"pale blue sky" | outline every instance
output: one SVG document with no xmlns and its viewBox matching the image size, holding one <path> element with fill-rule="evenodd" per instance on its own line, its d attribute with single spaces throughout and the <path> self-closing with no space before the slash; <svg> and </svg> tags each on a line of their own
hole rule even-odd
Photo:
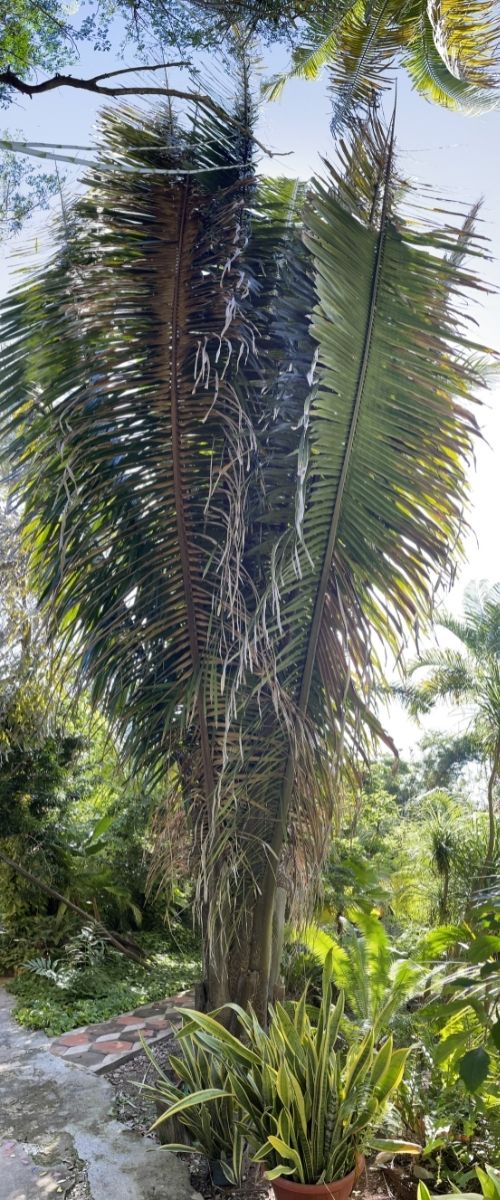
<svg viewBox="0 0 500 1200">
<path fill-rule="evenodd" d="M 484 196 L 482 231 L 490 238 L 492 261 L 482 265 L 482 275 L 494 286 L 500 284 L 500 213 L 498 203 L 500 191 L 500 112 L 470 119 L 427 104 L 413 93 L 404 74 L 398 77 L 397 139 L 405 172 L 431 188 L 445 200 L 471 203 Z M 329 103 L 325 80 L 318 83 L 292 82 L 280 101 L 263 107 L 258 136 L 274 150 L 293 152 L 287 157 L 264 161 L 262 167 L 272 173 L 297 174 L 306 178 L 318 165 L 320 154 L 330 154 Z M 464 585 L 472 578 L 486 577 L 500 581 L 500 383 L 482 411 L 481 420 L 485 442 L 477 446 L 476 469 L 471 474 L 472 507 L 470 521 L 473 530 L 467 540 L 467 558 L 448 603 L 458 608 Z M 4 114 L 3 125 L 23 131 L 25 139 L 47 142 L 89 143 L 92 139 L 92 128 L 102 102 L 88 94 L 63 90 L 27 100 L 23 98 Z M 475 314 L 478 321 L 477 337 L 489 346 L 500 348 L 500 294 L 486 297 Z M 73 74 L 95 74 L 99 66 L 106 71 L 122 64 L 113 56 L 84 53 Z M 31 229 L 13 243 L 0 270 L 0 289 L 4 291 L 19 260 L 17 252 L 26 242 Z M 287 57 L 282 48 L 267 54 L 270 74 L 286 65 Z M 415 731 L 398 719 L 398 736 L 405 748 L 415 741 Z M 42 247 L 46 222 L 43 217 L 33 225 Z M 178 73 L 172 73 L 171 82 L 178 81 Z M 387 99 L 387 111 L 393 101 Z"/>
</svg>

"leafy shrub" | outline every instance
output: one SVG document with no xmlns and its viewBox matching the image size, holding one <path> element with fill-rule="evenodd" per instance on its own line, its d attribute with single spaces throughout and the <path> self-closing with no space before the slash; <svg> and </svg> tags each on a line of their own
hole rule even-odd
<svg viewBox="0 0 500 1200">
<path fill-rule="evenodd" d="M 322 976 L 323 967 L 320 958 L 305 945 L 299 941 L 285 944 L 282 960 L 282 969 L 286 998 L 293 1000 L 298 999 L 307 987 L 308 1002 L 316 1003 L 321 996 Z"/>
<path fill-rule="evenodd" d="M 182 1057 L 170 1055 L 170 1068 L 175 1072 L 178 1082 L 172 1082 L 158 1065 L 152 1052 L 146 1047 L 146 1051 L 157 1072 L 158 1078 L 156 1085 L 145 1085 L 143 1090 L 163 1108 L 170 1111 L 177 1102 L 183 1102 L 184 1096 L 202 1092 L 207 1099 L 209 1090 L 212 1094 L 210 1105 L 202 1103 L 193 1105 L 181 1112 L 179 1121 L 185 1127 L 188 1145 L 204 1154 L 212 1162 L 218 1162 L 227 1181 L 235 1185 L 241 1183 L 244 1154 L 244 1140 L 239 1125 L 241 1118 L 239 1107 L 231 1091 L 230 1078 L 226 1066 L 197 1044 L 196 1038 L 186 1033 L 182 1038 Z M 153 1129 L 165 1123 L 168 1114 L 164 1112 L 153 1125 Z"/>
<path fill-rule="evenodd" d="M 8 988 L 17 998 L 14 1015 L 20 1024 L 29 1028 L 42 1029 L 49 1036 L 57 1036 L 81 1025 L 97 1023 L 150 1002 L 162 999 L 192 985 L 199 976 L 200 964 L 196 954 L 182 956 L 177 952 L 166 949 L 164 940 L 150 936 L 142 942 L 147 942 L 150 960 L 143 966 L 108 951 L 102 963 L 80 970 L 74 975 L 71 986 L 61 988 L 56 982 L 45 975 L 25 971 L 9 982 Z"/>
<path fill-rule="evenodd" d="M 346 1049 L 340 1037 L 345 998 L 341 992 L 334 1003 L 331 950 L 323 968 L 321 1004 L 311 1017 L 304 992 L 299 1001 L 269 1007 L 269 1032 L 263 1029 L 254 1012 L 232 1004 L 231 1008 L 237 1017 L 240 1039 L 234 1036 L 211 1015 L 185 1010 L 178 1039 L 182 1047 L 187 1039 L 187 1059 L 194 1058 L 194 1067 L 181 1074 L 187 1090 L 167 1088 L 173 1101 L 163 1119 L 182 1114 L 185 1118 L 192 1108 L 231 1097 L 239 1113 L 238 1128 L 249 1145 L 253 1162 L 265 1163 L 267 1179 L 289 1176 L 301 1183 L 330 1182 L 341 1179 L 357 1169 L 360 1155 L 367 1146 L 386 1149 L 387 1143 L 373 1136 L 380 1125 L 389 1099 L 401 1083 L 409 1050 L 394 1048 L 391 1036 L 376 1050 L 373 1027 L 358 1043 Z M 218 1080 L 219 1086 L 206 1088 L 206 1079 Z M 391 1150 L 403 1150 L 401 1143 L 390 1142 Z M 200 1079 L 203 1087 L 194 1090 Z"/>
</svg>

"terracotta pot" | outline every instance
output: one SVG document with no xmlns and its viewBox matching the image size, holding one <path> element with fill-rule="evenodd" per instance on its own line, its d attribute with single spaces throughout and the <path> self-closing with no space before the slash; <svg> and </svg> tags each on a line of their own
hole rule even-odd
<svg viewBox="0 0 500 1200">
<path fill-rule="evenodd" d="M 352 1172 L 341 1180 L 329 1183 L 307 1184 L 291 1181 L 285 1177 L 278 1178 L 272 1181 L 272 1186 L 277 1200 L 348 1200 L 356 1182 L 364 1167 L 364 1159 L 360 1159 Z"/>
</svg>

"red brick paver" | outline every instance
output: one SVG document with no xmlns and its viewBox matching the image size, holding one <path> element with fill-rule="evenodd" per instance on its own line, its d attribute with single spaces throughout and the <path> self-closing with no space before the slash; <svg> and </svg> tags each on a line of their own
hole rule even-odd
<svg viewBox="0 0 500 1200">
<path fill-rule="evenodd" d="M 144 1005 L 132 1012 L 114 1017 L 107 1021 L 74 1030 L 53 1040 L 50 1046 L 51 1052 L 74 1064 L 96 1073 L 110 1069 L 141 1051 L 141 1037 L 150 1045 L 168 1036 L 179 1021 L 179 1017 L 174 1010 L 180 1007 L 194 1007 L 194 995 L 192 991 L 185 991 L 161 1001 Z"/>
</svg>

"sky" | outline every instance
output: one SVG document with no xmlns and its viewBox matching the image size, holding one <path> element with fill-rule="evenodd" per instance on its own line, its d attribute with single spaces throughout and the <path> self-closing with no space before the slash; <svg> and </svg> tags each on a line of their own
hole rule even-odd
<svg viewBox="0 0 500 1200">
<path fill-rule="evenodd" d="M 481 275 L 495 290 L 500 283 L 500 153 L 500 111 L 471 119 L 428 104 L 414 93 L 405 74 L 398 72 L 396 139 L 403 169 L 417 184 L 427 185 L 446 202 L 473 203 L 483 197 L 480 232 L 488 238 L 490 261 L 481 264 Z M 483 438 L 476 448 L 476 462 L 470 476 L 471 506 L 465 558 L 452 593 L 446 598 L 446 607 L 459 612 L 464 586 L 472 579 L 500 580 L 500 375 L 498 385 L 490 391 L 479 415 Z M 292 80 L 279 101 L 266 104 L 261 111 L 257 136 L 280 156 L 262 160 L 261 169 L 273 174 L 298 175 L 305 179 L 320 166 L 321 155 L 332 155 L 332 142 L 329 130 L 330 102 L 325 79 L 315 83 Z M 43 142 L 90 144 L 101 100 L 89 94 L 65 89 L 28 99 L 23 97 L 4 113 L 4 124 L 11 134 L 20 130 L 24 139 Z M 0 271 L 0 293 L 6 290 L 19 264 L 19 253 L 30 243 L 42 251 L 47 220 L 43 215 L 8 245 Z M 474 307 L 477 340 L 500 351 L 500 290 L 483 298 L 480 307 Z M 112 53 L 98 54 L 85 49 L 72 70 L 75 75 L 91 75 L 135 62 L 131 55 L 123 59 Z M 419 735 L 400 712 L 390 713 L 397 740 L 404 751 L 409 750 Z M 288 54 L 282 47 L 266 51 L 264 78 L 286 67 Z M 427 724 L 434 727 L 445 724 L 450 730 L 458 727 L 457 717 L 440 711 Z M 388 95 L 384 103 L 387 114 L 392 111 L 392 98 Z M 68 182 L 75 180 L 78 172 L 69 167 Z M 180 74 L 172 71 L 169 82 L 178 83 Z"/>
</svg>

